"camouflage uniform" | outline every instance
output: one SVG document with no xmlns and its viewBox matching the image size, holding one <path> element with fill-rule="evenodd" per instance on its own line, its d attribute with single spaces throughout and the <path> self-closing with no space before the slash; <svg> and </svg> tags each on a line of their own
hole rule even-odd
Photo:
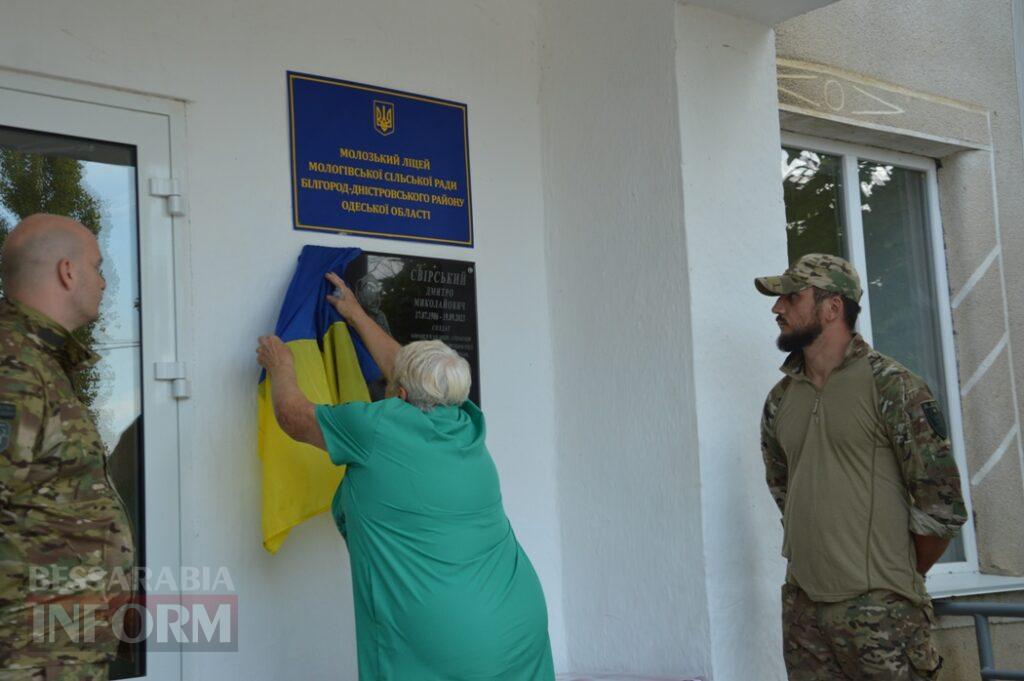
<svg viewBox="0 0 1024 681">
<path fill-rule="evenodd" d="M 922 576 L 918 574 L 912 534 L 951 538 L 966 519 L 959 477 L 940 408 L 924 382 L 899 363 L 875 351 L 856 333 L 843 359 L 820 391 L 804 374 L 802 352 L 792 353 L 781 369 L 786 375 L 769 393 L 762 416 L 761 443 L 769 490 L 783 514 L 785 534 L 783 553 L 789 560 L 782 598 L 784 655 L 791 681 L 850 679 L 905 680 L 934 678 L 942 662 L 930 640 L 931 607 Z M 787 295 L 811 286 L 859 301 L 861 294 L 858 274 L 844 259 L 812 254 L 801 259 L 781 276 L 756 279 L 757 289 L 767 295 Z"/>
<path fill-rule="evenodd" d="M 860 300 L 862 293 L 859 277 L 854 267 L 843 258 L 827 254 L 809 254 L 802 257 L 781 275 L 755 278 L 755 288 L 766 296 L 779 296 L 798 292 L 811 286 L 830 292 L 845 296 L 856 302 Z"/>
<path fill-rule="evenodd" d="M 49 667 L 11 671 L 0 670 L 0 681 L 109 681 L 108 665 L 104 663 L 99 665 L 79 664 L 62 664 Z"/>
<path fill-rule="evenodd" d="M 129 522 L 122 503 L 107 476 L 105 450 L 88 411 L 76 396 L 69 376 L 99 359 L 56 322 L 25 306 L 3 298 L 0 302 L 0 671 L 0 679 L 106 678 L 106 665 L 114 659 L 118 642 L 111 619 L 116 607 L 131 597 L 134 548 Z M 68 635 L 63 624 L 49 625 L 49 613 L 67 613 L 73 621 L 65 627 L 79 635 Z"/>
<path fill-rule="evenodd" d="M 837 681 L 843 679 L 862 681 L 897 679 L 911 681 L 935 678 L 942 660 L 932 645 L 929 616 L 926 610 L 890 591 L 876 590 L 846 601 L 835 603 L 815 603 L 796 585 L 785 584 L 782 591 L 784 655 L 790 681 Z"/>
</svg>

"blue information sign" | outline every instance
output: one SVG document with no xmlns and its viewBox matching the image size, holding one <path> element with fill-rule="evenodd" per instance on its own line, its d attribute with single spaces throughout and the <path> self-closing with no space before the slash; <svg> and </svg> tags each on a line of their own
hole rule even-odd
<svg viewBox="0 0 1024 681">
<path fill-rule="evenodd" d="M 466 105 L 410 93 L 288 71 L 292 165 L 293 216 L 295 228 L 441 243 L 473 247 L 473 236 Z"/>
</svg>

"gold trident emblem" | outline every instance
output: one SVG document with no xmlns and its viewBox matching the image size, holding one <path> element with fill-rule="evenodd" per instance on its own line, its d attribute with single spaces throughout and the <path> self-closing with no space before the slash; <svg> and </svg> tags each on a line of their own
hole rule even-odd
<svg viewBox="0 0 1024 681">
<path fill-rule="evenodd" d="M 387 136 L 394 132 L 395 127 L 394 104 L 389 102 L 374 100 L 373 104 L 374 114 L 374 128 L 381 134 Z"/>
</svg>

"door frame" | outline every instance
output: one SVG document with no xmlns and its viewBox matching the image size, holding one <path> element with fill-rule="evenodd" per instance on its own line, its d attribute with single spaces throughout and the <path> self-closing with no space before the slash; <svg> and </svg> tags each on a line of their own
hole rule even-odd
<svg viewBox="0 0 1024 681">
<path fill-rule="evenodd" d="M 185 102 L 81 83 L 0 69 L 0 124 L 37 131 L 133 145 L 137 148 L 136 171 L 142 344 L 140 377 L 144 414 L 157 414 L 146 419 L 144 427 L 144 483 L 145 563 L 152 569 L 169 568 L 179 583 L 184 549 L 180 498 L 182 478 L 188 479 L 189 437 L 194 419 L 189 400 L 174 399 L 170 382 L 156 380 L 155 362 L 182 362 L 192 366 L 189 237 L 189 218 L 171 216 L 164 198 L 149 195 L 150 177 L 172 177 L 178 180 L 187 196 L 185 117 Z M 144 680 L 166 681 L 182 679 L 182 650 L 164 652 L 168 648 L 162 643 L 160 652 L 147 651 Z M 169 596 L 180 598 L 180 583 Z"/>
</svg>

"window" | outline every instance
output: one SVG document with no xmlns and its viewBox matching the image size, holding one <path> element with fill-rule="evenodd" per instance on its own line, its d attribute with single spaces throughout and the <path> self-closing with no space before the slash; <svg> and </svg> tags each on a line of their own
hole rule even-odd
<svg viewBox="0 0 1024 681">
<path fill-rule="evenodd" d="M 864 292 L 858 331 L 879 351 L 896 359 L 926 380 L 948 416 L 955 457 L 962 472 L 966 470 L 959 395 L 934 163 L 931 159 L 793 135 L 784 135 L 781 159 L 790 261 L 810 252 L 832 253 L 848 259 L 860 273 Z M 970 520 L 942 557 L 934 572 L 976 572 L 977 566 L 973 529 Z"/>
</svg>

